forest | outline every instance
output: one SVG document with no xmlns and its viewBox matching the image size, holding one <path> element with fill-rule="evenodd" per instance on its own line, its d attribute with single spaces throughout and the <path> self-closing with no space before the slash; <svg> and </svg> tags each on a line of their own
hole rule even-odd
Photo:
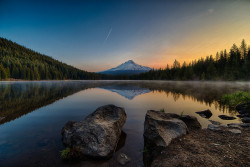
<svg viewBox="0 0 250 167">
<path fill-rule="evenodd" d="M 0 80 L 6 80 L 10 78 L 26 80 L 68 80 L 66 79 L 78 80 L 91 79 L 89 80 L 104 79 L 119 80 L 123 79 L 138 80 L 227 80 L 231 81 L 236 80 L 250 80 L 250 47 L 248 47 L 244 39 L 242 41 L 239 47 L 234 43 L 229 52 L 224 50 L 217 52 L 215 56 L 211 55 L 188 63 L 185 62 L 181 65 L 179 61 L 175 60 L 172 66 L 167 65 L 165 69 L 155 69 L 145 73 L 128 76 L 116 76 L 93 73 L 81 70 L 61 62 L 50 57 L 39 53 L 4 38 L 0 38 Z"/>
<path fill-rule="evenodd" d="M 6 39 L 0 37 L 0 79 L 4 80 L 10 78 L 26 80 L 59 80 L 74 79 L 72 80 L 81 79 L 97 79 L 101 76 L 98 74 L 92 73 L 81 70 L 74 67 L 58 61 L 48 56 L 44 55 L 22 46 L 16 43 Z"/>
<path fill-rule="evenodd" d="M 215 57 L 212 55 L 206 57 L 205 59 L 201 58 L 188 63 L 185 62 L 181 65 L 179 61 L 175 60 L 172 66 L 167 65 L 165 69 L 152 70 L 146 73 L 138 74 L 140 75 L 131 76 L 130 79 L 151 80 L 231 80 L 250 80 L 250 47 L 248 47 L 244 39 L 243 39 L 239 47 L 234 43 L 229 52 L 227 50 L 221 51 L 216 53 Z"/>
</svg>

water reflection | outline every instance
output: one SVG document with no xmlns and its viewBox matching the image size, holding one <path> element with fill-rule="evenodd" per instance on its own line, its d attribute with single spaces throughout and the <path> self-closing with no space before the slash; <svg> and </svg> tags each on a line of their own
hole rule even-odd
<svg viewBox="0 0 250 167">
<path fill-rule="evenodd" d="M 54 102 L 77 92 L 84 89 L 87 89 L 94 86 L 89 84 L 80 84 L 77 82 L 4 82 L 0 84 L 0 123 L 1 124 L 13 120 L 17 118 L 41 107 L 45 106 Z"/>
<path fill-rule="evenodd" d="M 118 94 L 132 101 L 137 96 L 151 92 L 163 92 L 168 96 L 172 96 L 176 102 L 181 98 L 184 100 L 186 99 L 190 99 L 195 102 L 199 102 L 208 106 L 214 105 L 216 109 L 218 109 L 224 113 L 229 111 L 229 108 L 220 103 L 220 99 L 223 94 L 241 90 L 244 91 L 249 91 L 250 88 L 249 83 L 219 82 L 172 82 L 150 81 L 95 81 L 91 82 L 74 81 L 62 82 L 0 82 L 0 124 L 13 120 L 34 110 L 52 103 L 58 100 L 73 94 L 81 90 L 98 87 Z M 230 110 L 231 113 L 235 114 L 235 110 Z"/>
<path fill-rule="evenodd" d="M 100 88 L 108 90 L 112 92 L 114 92 L 130 100 L 134 99 L 137 96 L 143 94 L 149 93 L 151 91 L 147 88 L 143 88 L 138 86 L 130 85 L 108 85 L 106 86 L 102 86 L 98 88 Z"/>
<path fill-rule="evenodd" d="M 221 120 L 217 117 L 224 112 L 234 115 L 234 111 L 229 111 L 226 107 L 221 104 L 219 100 L 222 94 L 240 90 L 245 91 L 250 91 L 250 83 L 210 82 L 174 82 L 152 81 L 62 81 L 57 81 L 55 82 L 0 82 L 0 117 L 3 118 L 0 122 L 0 166 L 32 166 L 118 166 L 116 159 L 120 153 L 124 153 L 131 158 L 130 166 L 143 166 L 143 127 L 146 111 L 150 109 L 158 110 L 164 107 L 166 112 L 182 113 L 196 116 L 205 128 L 210 120 L 219 121 L 224 124 L 231 122 L 227 120 Z M 60 152 L 64 147 L 61 140 L 61 129 L 67 121 L 71 120 L 76 121 L 81 121 L 98 107 L 111 103 L 125 108 L 127 115 L 127 120 L 123 128 L 124 134 L 112 159 L 102 162 L 83 161 L 71 163 L 66 163 L 60 160 Z M 210 109 L 214 115 L 208 120 L 199 116 L 195 112 L 200 110 Z M 241 121 L 237 119 L 232 122 L 238 122 Z"/>
</svg>

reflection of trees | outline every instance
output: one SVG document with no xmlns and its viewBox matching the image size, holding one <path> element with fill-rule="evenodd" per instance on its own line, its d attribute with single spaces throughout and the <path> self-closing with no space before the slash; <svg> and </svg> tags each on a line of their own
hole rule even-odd
<svg viewBox="0 0 250 167">
<path fill-rule="evenodd" d="M 228 82 L 176 82 L 168 81 L 170 82 L 165 81 L 167 82 L 142 82 L 141 86 L 144 87 L 148 88 L 153 91 L 157 90 L 157 91 L 161 92 L 164 91 L 168 97 L 169 94 L 173 96 L 174 100 L 176 101 L 180 98 L 180 94 L 185 100 L 187 98 L 201 103 L 210 106 L 214 104 L 216 108 L 223 112 L 229 111 L 232 112 L 236 112 L 232 110 L 231 110 L 221 103 L 220 100 L 223 94 L 230 93 L 238 91 L 250 91 L 250 84 L 248 83 L 244 84 L 240 83 L 240 84 Z"/>
<path fill-rule="evenodd" d="M 180 94 L 178 93 L 174 93 L 172 94 L 173 96 L 174 101 L 176 101 L 180 98 Z"/>
<path fill-rule="evenodd" d="M 62 98 L 75 93 L 81 90 L 90 88 L 108 86 L 112 88 L 112 86 L 116 87 L 131 86 L 135 89 L 135 87 L 140 87 L 137 89 L 146 88 L 150 90 L 150 91 L 163 92 L 168 96 L 171 95 L 176 102 L 181 96 L 184 99 L 190 99 L 210 106 L 214 104 L 216 108 L 223 112 L 227 112 L 228 108 L 220 103 L 220 99 L 223 94 L 230 93 L 241 90 L 242 91 L 250 91 L 250 84 L 243 84 L 211 82 L 173 82 L 139 81 L 93 81 L 89 82 L 73 81 L 65 81 L 63 82 L 28 82 L 0 83 L 0 124 L 10 121 L 41 107 L 52 103 Z"/>
<path fill-rule="evenodd" d="M 10 121 L 30 112 L 36 109 L 41 107 L 52 103 L 62 98 L 77 92 L 81 90 L 89 88 L 91 85 L 84 84 L 80 84 L 77 82 L 28 82 L 24 83 L 0 84 L 0 116 L 3 120 L 0 120 L 0 124 Z"/>
</svg>

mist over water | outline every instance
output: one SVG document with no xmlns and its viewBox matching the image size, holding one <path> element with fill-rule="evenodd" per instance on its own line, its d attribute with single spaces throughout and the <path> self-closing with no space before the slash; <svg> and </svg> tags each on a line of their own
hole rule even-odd
<svg viewBox="0 0 250 167">
<path fill-rule="evenodd" d="M 209 120 L 219 121 L 223 124 L 227 124 L 233 122 L 240 122 L 239 118 L 232 120 L 222 120 L 217 116 L 222 114 L 233 116 L 237 115 L 236 111 L 232 110 L 220 103 L 220 99 L 223 94 L 241 91 L 250 91 L 250 82 L 189 82 L 161 81 L 43 81 L 41 82 L 0 82 L 0 166 L 16 166 L 21 163 L 24 166 L 81 166 L 117 166 L 116 157 L 118 153 L 126 153 L 132 160 L 129 164 L 133 166 L 139 165 L 143 165 L 142 157 L 143 143 L 143 125 L 146 112 L 151 109 L 156 110 L 165 109 L 165 112 L 181 114 L 181 113 L 196 116 L 205 129 L 209 123 Z M 61 139 L 61 130 L 68 120 L 81 121 L 98 107 L 107 104 L 113 104 L 125 108 L 127 115 L 127 120 L 123 128 L 124 134 L 124 141 L 120 148 L 110 160 L 94 162 L 92 161 L 81 161 L 72 163 L 64 162 L 60 159 L 60 151 L 64 149 Z M 209 109 L 213 112 L 212 118 L 207 119 L 201 117 L 194 112 Z"/>
</svg>

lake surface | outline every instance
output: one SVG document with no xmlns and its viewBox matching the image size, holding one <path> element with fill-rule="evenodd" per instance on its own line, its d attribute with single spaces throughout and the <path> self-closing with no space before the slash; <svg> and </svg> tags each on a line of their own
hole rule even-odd
<svg viewBox="0 0 250 167">
<path fill-rule="evenodd" d="M 196 116 L 205 129 L 210 122 L 209 120 L 219 121 L 223 124 L 227 124 L 233 122 L 241 122 L 239 118 L 232 120 L 222 120 L 217 116 L 222 114 L 233 116 L 237 115 L 236 111 L 230 110 L 219 102 L 222 94 L 240 91 L 250 91 L 250 82 L 184 82 L 152 81 L 42 81 L 40 82 L 35 81 L 31 82 L 0 82 L 0 166 L 104 166 L 117 166 L 116 157 L 119 153 L 125 153 L 132 159 L 128 166 L 143 166 L 143 157 L 142 153 L 144 144 L 143 137 L 143 128 L 146 111 L 151 109 L 156 110 L 165 109 L 165 112 L 181 114 L 181 113 Z M 102 161 L 91 161 L 65 162 L 60 159 L 60 151 L 65 148 L 61 140 L 61 129 L 69 120 L 80 121 L 101 105 L 113 104 L 125 108 L 127 115 L 127 120 L 123 128 L 123 137 L 120 143 L 120 148 L 110 160 Z M 203 118 L 195 113 L 197 111 L 205 110 L 210 109 L 213 114 L 209 119 Z"/>
</svg>

